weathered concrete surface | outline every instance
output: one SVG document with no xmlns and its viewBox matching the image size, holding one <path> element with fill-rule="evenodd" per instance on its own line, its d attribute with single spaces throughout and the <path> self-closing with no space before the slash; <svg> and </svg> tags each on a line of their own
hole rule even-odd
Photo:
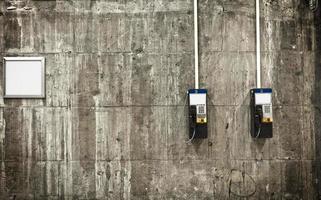
<svg viewBox="0 0 321 200">
<path fill-rule="evenodd" d="M 253 140 L 249 134 L 249 90 L 255 86 L 255 0 L 199 0 L 200 18 L 200 76 L 201 86 L 209 90 L 209 139 L 196 141 L 191 146 L 185 143 L 188 137 L 185 101 L 186 90 L 194 86 L 193 55 L 193 17 L 191 0 L 47 0 L 18 0 L 18 10 L 7 11 L 8 1 L 1 0 L 0 5 L 0 56 L 44 56 L 46 60 L 46 100 L 12 100 L 0 98 L 0 199 L 239 199 L 243 197 L 250 199 L 320 199 L 321 161 L 321 111 L 321 67 L 320 58 L 321 42 L 320 13 L 309 12 L 305 0 L 262 1 L 262 48 L 263 86 L 274 88 L 274 138 L 266 140 Z M 0 81 L 0 89 L 2 94 L 4 84 Z"/>
</svg>

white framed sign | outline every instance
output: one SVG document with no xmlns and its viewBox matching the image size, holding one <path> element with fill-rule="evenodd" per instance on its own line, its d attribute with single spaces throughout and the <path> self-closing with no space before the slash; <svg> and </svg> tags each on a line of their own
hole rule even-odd
<svg viewBox="0 0 321 200">
<path fill-rule="evenodd" d="M 4 57 L 4 98 L 45 98 L 45 57 Z"/>
</svg>

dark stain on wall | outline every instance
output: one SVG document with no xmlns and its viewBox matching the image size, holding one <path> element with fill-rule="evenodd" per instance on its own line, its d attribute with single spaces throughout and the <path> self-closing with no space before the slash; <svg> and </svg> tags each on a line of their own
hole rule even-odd
<svg viewBox="0 0 321 200">
<path fill-rule="evenodd" d="M 5 20 L 4 27 L 4 38 L 5 44 L 4 42 L 5 49 L 19 49 L 21 45 L 21 25 L 20 25 L 18 20 L 17 13 L 6 13 L 5 18 L 9 19 L 7 20 Z"/>
<path fill-rule="evenodd" d="M 76 175 L 76 182 L 81 183 L 85 180 L 84 178 L 88 177 L 87 182 L 85 187 L 89 187 L 89 192 L 85 194 L 86 198 L 90 199 L 95 198 L 96 194 L 95 193 L 96 189 L 95 182 L 95 171 L 96 149 L 96 116 L 95 109 L 90 106 L 95 105 L 95 96 L 99 94 L 98 77 L 99 77 L 98 70 L 98 57 L 84 54 L 86 55 L 79 55 L 76 60 L 76 70 L 78 75 L 76 85 L 75 84 L 77 94 L 76 99 L 77 100 L 76 105 L 78 105 L 75 111 L 76 115 L 74 121 L 76 125 L 74 132 L 75 140 L 78 142 L 77 153 L 79 155 L 80 167 L 79 169 L 81 173 Z M 80 195 L 79 198 L 85 198 Z M 82 185 L 78 188 L 82 189 Z"/>
</svg>

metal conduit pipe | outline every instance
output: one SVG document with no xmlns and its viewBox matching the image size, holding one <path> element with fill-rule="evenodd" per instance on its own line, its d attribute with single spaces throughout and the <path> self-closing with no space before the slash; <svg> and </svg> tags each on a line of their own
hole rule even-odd
<svg viewBox="0 0 321 200">
<path fill-rule="evenodd" d="M 260 0 L 256 0 L 256 86 L 257 88 L 261 88 L 261 49 L 260 32 Z"/>
<path fill-rule="evenodd" d="M 194 58 L 195 76 L 195 89 L 199 89 L 199 59 L 198 38 L 198 1 L 196 0 L 194 0 Z"/>
</svg>

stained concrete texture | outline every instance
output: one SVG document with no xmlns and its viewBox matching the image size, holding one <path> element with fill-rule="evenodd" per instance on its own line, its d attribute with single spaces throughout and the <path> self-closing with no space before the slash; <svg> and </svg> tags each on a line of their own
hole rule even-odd
<svg viewBox="0 0 321 200">
<path fill-rule="evenodd" d="M 0 98 L 0 199 L 243 199 L 320 199 L 321 147 L 321 65 L 320 61 L 321 39 L 320 12 L 313 13 L 308 8 L 306 0 L 262 0 L 261 11 L 262 33 L 262 71 L 263 87 L 273 87 L 274 135 L 272 139 L 251 139 L 249 132 L 249 90 L 255 87 L 255 0 L 199 0 L 200 46 L 200 86 L 209 90 L 209 139 L 197 140 L 190 144 L 184 143 L 188 139 L 187 124 L 186 91 L 194 86 L 193 47 L 193 0 L 17 0 L 7 1 L 1 0 L 0 5 L 0 56 L 44 56 L 46 60 L 46 99 L 27 99 L 17 100 Z M 16 3 L 16 10 L 7 10 L 10 2 Z M 3 93 L 3 81 L 0 81 L 0 93 Z"/>
</svg>

